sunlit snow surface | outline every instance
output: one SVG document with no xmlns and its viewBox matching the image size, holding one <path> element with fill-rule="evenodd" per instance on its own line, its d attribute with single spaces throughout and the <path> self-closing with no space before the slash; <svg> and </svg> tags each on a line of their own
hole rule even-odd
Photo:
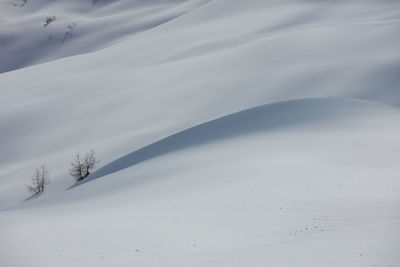
<svg viewBox="0 0 400 267">
<path fill-rule="evenodd" d="M 316 1 L 312 0 L 191 0 L 122 0 L 116 1 L 96 0 L 27 0 L 3 0 L 0 4 L 0 267 L 39 266 L 212 266 L 337 267 L 400 266 L 400 2 L 385 0 Z M 95 149 L 100 160 L 98 171 L 77 185 L 68 173 L 68 167 L 75 153 Z M 29 196 L 26 187 L 35 168 L 45 162 L 52 180 L 45 193 L 36 199 L 25 201 Z M 45 27 L 46 18 L 51 16 L 57 17 Z"/>
</svg>

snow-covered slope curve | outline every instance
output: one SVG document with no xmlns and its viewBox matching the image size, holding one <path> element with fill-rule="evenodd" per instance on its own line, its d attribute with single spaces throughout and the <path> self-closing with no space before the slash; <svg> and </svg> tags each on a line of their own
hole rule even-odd
<svg viewBox="0 0 400 267">
<path fill-rule="evenodd" d="M 400 105 L 399 76 L 399 3 L 395 1 L 260 1 L 215 0 L 164 24 L 93 53 L 66 58 L 5 73 L 0 74 L 0 146 L 3 150 L 0 154 L 0 205 L 6 206 L 17 203 L 28 196 L 21 183 L 25 183 L 34 167 L 45 162 L 52 171 L 54 190 L 69 187 L 73 182 L 68 176 L 68 165 L 74 153 L 94 148 L 103 162 L 108 162 L 177 132 L 238 111 L 278 101 L 311 97 L 349 97 Z M 112 11 L 124 13 L 124 3 L 134 5 L 126 12 L 139 12 L 141 5 L 150 2 L 144 1 L 119 2 L 99 8 L 107 14 Z M 170 4 L 181 2 L 163 1 L 151 1 L 152 4 Z M 63 3 L 68 6 L 67 1 L 56 1 L 57 5 Z M 25 58 L 13 54 L 11 58 Z M 76 8 L 89 3 L 81 2 Z"/>
<path fill-rule="evenodd" d="M 92 52 L 110 45 L 136 33 L 151 29 L 180 16 L 210 0 L 192 0 L 188 1 L 172 0 L 141 1 L 135 0 L 102 1 L 86 0 L 51 1 L 47 0 L 37 1 L 33 0 L 23 1 L 12 0 L 0 2 L 0 73 L 5 72 L 64 57 Z"/>
<path fill-rule="evenodd" d="M 400 56 L 398 47 L 400 32 L 400 2 L 389 0 L 314 1 L 310 0 L 231 0 L 191 1 L 169 0 L 29 1 L 22 7 L 0 8 L 0 68 L 14 65 L 16 70 L 0 74 L 0 266 L 32 266 L 258 266 L 355 267 L 399 265 L 399 154 Z M 106 175 L 66 191 L 75 182 L 68 174 L 69 163 L 75 154 L 94 148 L 103 168 L 97 173 Z M 22 202 L 29 194 L 25 188 L 35 167 L 45 163 L 49 168 L 51 180 L 45 193 L 35 200 Z M 52 7 L 57 8 L 56 20 L 43 27 L 45 17 L 53 15 Z M 53 50 L 46 47 L 53 39 L 58 46 Z M 49 38 L 48 31 L 56 30 L 57 36 Z M 43 64 L 28 65 L 59 58 Z M 132 14 L 141 21 L 130 20 Z"/>
<path fill-rule="evenodd" d="M 356 118 L 362 121 L 364 116 L 377 116 L 384 111 L 400 112 L 399 109 L 387 107 L 380 105 L 361 101 L 336 99 L 316 99 L 314 98 L 288 101 L 268 104 L 253 108 L 233 114 L 196 126 L 173 135 L 135 151 L 104 166 L 95 173 L 77 185 L 88 182 L 93 179 L 107 175 L 163 155 L 192 147 L 216 142 L 244 135 L 259 134 L 263 132 L 278 131 L 286 128 L 303 129 L 310 125 L 316 124 L 320 127 L 335 127 L 337 119 L 343 124 L 350 116 L 355 124 Z M 386 115 L 393 115 L 389 112 Z M 396 122 L 400 123 L 400 119 Z"/>
<path fill-rule="evenodd" d="M 181 140 L 172 136 L 166 143 L 181 148 L 91 181 L 53 196 L 48 194 L 19 206 L 1 212 L 0 232 L 5 240 L 12 240 L 0 252 L 0 257 L 7 266 L 23 266 L 27 262 L 40 266 L 70 266 L 71 262 L 94 266 L 120 265 L 163 266 L 233 266 L 245 263 L 251 266 L 288 266 L 329 267 L 334 266 L 363 267 L 384 262 L 396 266 L 400 261 L 396 250 L 399 245 L 399 169 L 397 160 L 400 156 L 400 112 L 398 108 L 364 101 L 340 99 L 305 99 L 267 105 L 232 115 L 181 133 L 184 149 L 175 143 Z M 202 134 L 204 142 L 196 143 L 196 136 L 188 133 Z M 149 147 L 159 151 L 162 141 Z M 41 240 L 32 246 L 25 240 Z M 44 249 L 47 257 L 39 256 Z M 185 139 L 185 135 L 192 136 L 193 140 Z"/>
</svg>

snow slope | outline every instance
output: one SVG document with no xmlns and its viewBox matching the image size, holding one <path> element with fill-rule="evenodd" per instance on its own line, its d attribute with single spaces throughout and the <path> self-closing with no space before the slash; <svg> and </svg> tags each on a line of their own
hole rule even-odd
<svg viewBox="0 0 400 267">
<path fill-rule="evenodd" d="M 67 56 L 91 52 L 119 41 L 127 36 L 151 29 L 182 15 L 194 8 L 207 2 L 209 0 L 191 0 L 187 1 L 179 0 L 153 0 L 149 1 L 137 0 L 133 1 L 123 0 L 114 1 L 102 0 L 83 1 L 79 0 L 60 1 L 38 0 L 27 0 L 26 4 L 20 0 L 3 0 L 0 4 L 0 41 L 1 45 L 0 56 L 2 63 L 0 67 L 0 73 Z M 46 18 L 54 16 L 55 20 L 46 25 Z"/>
<path fill-rule="evenodd" d="M 6 266 L 23 266 L 27 262 L 40 266 L 132 266 L 188 266 L 266 266 L 396 266 L 400 261 L 397 251 L 399 244 L 399 185 L 397 160 L 399 156 L 400 109 L 362 101 L 329 99 L 305 99 L 262 106 L 218 119 L 177 134 L 115 161 L 99 170 L 101 178 L 94 179 L 54 197 L 43 196 L 39 199 L 2 212 L 1 229 L 8 229 L 1 234 L 8 245 L 0 254 Z M 20 253 L 18 258 L 12 251 Z M 45 258 L 40 251 L 46 251 Z"/>
<path fill-rule="evenodd" d="M 340 266 L 400 266 L 399 248 L 400 154 L 400 102 L 399 3 L 395 1 L 313 1 L 309 0 L 263 1 L 216 0 L 210 1 L 43 1 L 29 2 L 21 8 L 3 4 L 0 9 L 0 71 L 0 164 L 0 266 Z M 101 162 L 99 170 L 81 184 L 74 184 L 67 171 L 74 153 L 94 148 Z M 44 194 L 37 199 L 22 201 L 30 196 L 25 188 L 35 167 L 45 162 L 51 173 L 51 183 Z M 69 39 L 60 46 L 66 26 L 76 21 L 77 25 Z M 57 19 L 46 27 L 42 25 L 44 18 L 54 13 Z M 49 30 L 54 37 L 47 41 Z"/>
</svg>

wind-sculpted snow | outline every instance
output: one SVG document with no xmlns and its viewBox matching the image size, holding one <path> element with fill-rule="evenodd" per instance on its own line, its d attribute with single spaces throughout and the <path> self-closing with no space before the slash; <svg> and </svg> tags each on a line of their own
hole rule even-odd
<svg viewBox="0 0 400 267">
<path fill-rule="evenodd" d="M 28 0 L 21 6 L 17 0 L 10 0 L 10 2 L 2 2 L 0 6 L 0 73 L 9 71 L 52 60 L 64 57 L 88 53 L 108 46 L 132 35 L 151 29 L 176 18 L 205 3 L 210 0 L 171 1 L 167 0 L 161 1 L 138 1 L 120 0 L 116 1 L 102 0 L 44 1 Z M 47 18 L 53 18 L 50 22 L 46 22 Z"/>
<path fill-rule="evenodd" d="M 399 243 L 400 103 L 400 1 L 385 0 L 117 0 L 0 0 L 0 267 L 51 266 L 153 266 L 230 267 L 234 266 L 315 267 L 400 267 Z M 77 185 L 68 170 L 75 154 L 92 150 L 97 154 L 99 170 Z M 47 166 L 50 182 L 42 195 L 32 198 L 26 188 L 35 169 L 43 164 Z"/>
<path fill-rule="evenodd" d="M 217 118 L 261 105 L 292 99 L 322 97 L 356 98 L 400 106 L 399 48 L 399 1 L 262 1 L 217 0 L 213 1 L 46 1 L 28 1 L 22 8 L 6 4 L 0 8 L 1 68 L 21 68 L 0 75 L 0 178 L 3 184 L 0 188 L 0 203 L 2 207 L 17 203 L 28 197 L 23 185 L 32 168 L 45 162 L 57 173 L 53 175 L 52 192 L 63 190 L 74 182 L 68 178 L 68 164 L 75 153 L 95 148 L 104 164 L 170 135 Z M 64 42 L 63 46 L 53 50 L 47 50 L 49 31 L 57 30 L 57 42 Z M 78 55 L 24 68 L 19 67 L 70 54 Z M 56 19 L 44 27 L 45 19 L 54 15 Z M 93 50 L 99 44 L 102 48 L 88 54 L 81 54 Z M 138 27 L 145 31 L 132 35 Z M 180 16 L 166 22 L 174 14 Z M 69 16 L 58 16 L 58 11 Z M 155 22 L 161 20 L 165 22 L 161 25 Z M 36 45 L 38 40 L 45 46 Z"/>
<path fill-rule="evenodd" d="M 142 162 L 165 154 L 199 145 L 212 143 L 232 138 L 265 132 L 276 131 L 289 128 L 301 129 L 310 125 L 321 127 L 335 124 L 335 120 L 345 121 L 350 117 L 355 120 L 354 116 L 358 117 L 369 116 L 380 112 L 380 108 L 376 110 L 375 104 L 359 101 L 352 100 L 330 99 L 327 98 L 323 99 L 306 99 L 289 101 L 269 104 L 249 109 L 202 124 L 183 131 L 156 142 L 124 156 L 106 165 L 86 179 L 76 185 L 88 182 L 92 180 L 121 170 L 133 166 Z M 373 113 L 369 108 L 372 106 Z"/>
<path fill-rule="evenodd" d="M 279 267 L 330 267 L 334 266 L 361 267 L 386 263 L 395 267 L 400 260 L 397 250 L 399 243 L 399 200 L 398 159 L 400 155 L 400 109 L 396 107 L 351 99 L 315 98 L 289 101 L 260 106 L 214 120 L 168 137 L 116 160 L 98 171 L 97 176 L 106 175 L 100 179 L 88 178 L 90 182 L 56 194 L 46 194 L 17 206 L 0 212 L 0 230 L 3 240 L 13 240 L 0 250 L 0 257 L 7 266 L 24 266 L 26 261 L 39 266 L 70 266 L 72 262 L 93 266 L 111 265 L 128 266 L 234 266 L 244 262 L 249 266 L 263 266 L 267 263 Z M 37 240 L 34 246 L 26 245 L 26 240 Z M 39 256 L 46 248 L 46 257 Z"/>
</svg>

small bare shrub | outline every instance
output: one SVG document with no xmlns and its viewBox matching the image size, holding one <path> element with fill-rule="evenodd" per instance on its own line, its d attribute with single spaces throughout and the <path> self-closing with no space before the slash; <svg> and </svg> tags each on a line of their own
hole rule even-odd
<svg viewBox="0 0 400 267">
<path fill-rule="evenodd" d="M 81 181 L 82 180 L 91 174 L 91 172 L 99 161 L 96 158 L 95 153 L 92 149 L 91 151 L 82 156 L 79 154 L 77 154 L 73 162 L 71 162 L 70 173 L 77 181 Z"/>
<path fill-rule="evenodd" d="M 35 169 L 35 173 L 32 176 L 32 185 L 29 185 L 27 189 L 35 195 L 38 195 L 44 192 L 46 185 L 49 184 L 49 174 L 47 169 L 45 165 L 43 165 L 38 168 Z"/>
</svg>

